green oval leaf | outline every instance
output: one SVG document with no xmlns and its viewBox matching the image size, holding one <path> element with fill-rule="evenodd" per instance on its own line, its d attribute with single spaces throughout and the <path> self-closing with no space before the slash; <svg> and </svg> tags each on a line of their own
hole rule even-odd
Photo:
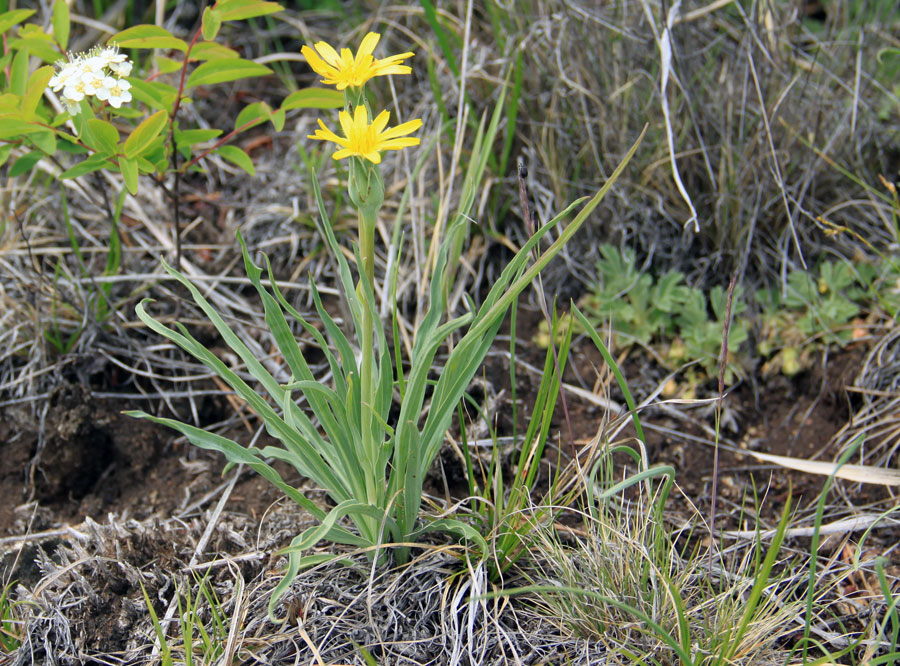
<svg viewBox="0 0 900 666">
<path fill-rule="evenodd" d="M 27 50 L 20 50 L 14 57 L 9 75 L 9 89 L 11 93 L 20 96 L 24 96 L 27 88 L 28 72 L 28 57 L 29 55 Z"/>
<path fill-rule="evenodd" d="M 206 62 L 198 66 L 189 76 L 185 87 L 188 88 L 200 85 L 205 85 L 225 82 L 239 79 L 266 75 L 272 73 L 272 69 L 248 60 L 238 58 L 236 59 L 214 60 Z"/>
<path fill-rule="evenodd" d="M 26 87 L 26 91 L 22 99 L 21 110 L 26 117 L 31 116 L 34 114 L 50 79 L 54 73 L 54 68 L 51 66 L 45 66 L 35 70 L 30 77 Z"/>
<path fill-rule="evenodd" d="M 138 169 L 137 162 L 133 159 L 124 157 L 119 160 L 119 165 L 127 190 L 133 195 L 137 193 L 138 187 Z"/>
<path fill-rule="evenodd" d="M 229 21 L 240 20 L 262 16 L 282 11 L 284 8 L 276 2 L 271 2 L 259 0 L 225 0 L 217 5 L 217 10 L 221 13 L 222 20 Z"/>
<path fill-rule="evenodd" d="M 5 32 L 14 25 L 15 25 L 25 20 L 34 14 L 35 14 L 35 10 L 30 10 L 22 9 L 6 12 L 0 15 L 0 34 Z"/>
<path fill-rule="evenodd" d="M 0 119 L 0 139 L 16 139 L 23 135 L 30 135 L 49 131 L 44 127 L 35 123 L 28 122 L 19 118 L 5 116 Z"/>
<path fill-rule="evenodd" d="M 147 150 L 165 126 L 168 120 L 168 114 L 166 110 L 160 110 L 147 118 L 136 128 L 132 132 L 126 141 L 124 147 L 125 156 L 129 158 L 137 157 Z"/>
<path fill-rule="evenodd" d="M 163 56 L 158 56 L 156 59 L 157 67 L 160 73 L 167 74 L 179 71 L 183 66 L 183 61 L 179 61 L 174 59 Z"/>
<path fill-rule="evenodd" d="M 66 179 L 75 178 L 105 168 L 109 168 L 113 166 L 103 155 L 95 154 L 86 159 L 60 174 L 59 179 Z"/>
<path fill-rule="evenodd" d="M 9 177 L 15 177 L 31 171 L 35 164 L 39 161 L 42 156 L 41 151 L 32 151 L 17 159 L 10 168 L 8 173 Z"/>
<path fill-rule="evenodd" d="M 182 146 L 190 146 L 212 140 L 222 134 L 222 130 L 214 129 L 190 129 L 188 130 L 177 130 L 175 133 L 175 140 L 177 145 Z"/>
<path fill-rule="evenodd" d="M 222 17 L 221 12 L 211 7 L 206 7 L 203 12 L 202 17 L 202 34 L 205 40 L 214 40 L 220 29 L 222 22 Z"/>
<path fill-rule="evenodd" d="M 10 40 L 8 44 L 9 48 L 18 51 L 26 51 L 42 60 L 48 64 L 54 63 L 62 57 L 51 37 L 40 31 L 30 31 L 28 37 Z"/>
<path fill-rule="evenodd" d="M 270 118 L 272 111 L 268 104 L 264 102 L 256 102 L 243 108 L 235 121 L 235 130 L 245 130 L 265 122 Z"/>
<path fill-rule="evenodd" d="M 203 41 L 196 44 L 191 50 L 189 57 L 189 61 L 200 61 L 218 59 L 234 59 L 239 58 L 239 54 L 234 50 L 212 41 Z"/>
<path fill-rule="evenodd" d="M 225 159 L 233 163 L 245 171 L 251 176 L 255 176 L 255 168 L 249 155 L 237 146 L 227 145 L 219 148 L 215 152 L 219 154 Z"/>
<path fill-rule="evenodd" d="M 330 109 L 343 108 L 344 104 L 344 94 L 336 90 L 320 88 L 305 88 L 292 93 L 282 102 L 281 109 L 286 110 L 301 108 Z"/>
<path fill-rule="evenodd" d="M 119 139 L 119 133 L 115 126 L 108 122 L 94 118 L 88 120 L 86 126 L 86 131 L 84 137 L 85 143 L 99 152 L 109 155 L 115 155 Z"/>
<path fill-rule="evenodd" d="M 47 155 L 52 155 L 56 152 L 57 146 L 56 134 L 49 130 L 33 133 L 30 138 L 33 144 Z"/>
<path fill-rule="evenodd" d="M 171 108 L 177 95 L 177 90 L 172 86 L 156 81 L 145 81 L 138 77 L 128 77 L 127 80 L 132 84 L 131 91 L 133 98 L 155 109 L 164 109 Z"/>
<path fill-rule="evenodd" d="M 53 5 L 52 14 L 52 20 L 53 34 L 61 49 L 65 51 L 68 45 L 70 30 L 70 20 L 68 4 L 65 0 L 55 0 Z"/>
<path fill-rule="evenodd" d="M 125 29 L 108 39 L 108 44 L 115 44 L 122 48 L 135 48 L 150 49 L 154 48 L 175 49 L 183 52 L 187 51 L 187 44 L 183 40 L 176 38 L 169 32 L 159 26 L 144 24 Z"/>
</svg>

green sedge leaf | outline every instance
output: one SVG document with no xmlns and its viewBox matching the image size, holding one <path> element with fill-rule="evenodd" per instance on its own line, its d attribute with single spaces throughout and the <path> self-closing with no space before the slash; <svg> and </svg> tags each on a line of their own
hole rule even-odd
<svg viewBox="0 0 900 666">
<path fill-rule="evenodd" d="M 185 87 L 190 88 L 195 86 L 212 84 L 265 75 L 272 73 L 271 69 L 263 65 L 250 61 L 238 58 L 239 59 L 212 60 L 199 65 L 189 76 Z"/>
<path fill-rule="evenodd" d="M 219 154 L 225 159 L 233 163 L 245 171 L 251 176 L 255 176 L 255 168 L 249 155 L 237 146 L 227 145 L 219 148 L 214 152 Z"/>
<path fill-rule="evenodd" d="M 106 159 L 103 155 L 96 154 L 89 157 L 59 175 L 59 179 L 67 179 L 74 178 L 106 168 L 112 168 L 113 164 Z"/>
<path fill-rule="evenodd" d="M 24 95 L 22 99 L 21 110 L 26 117 L 32 116 L 35 112 L 50 79 L 54 73 L 54 68 L 51 66 L 44 66 L 34 71 L 29 78 Z"/>
<path fill-rule="evenodd" d="M 131 48 L 150 49 L 154 48 L 175 49 L 183 52 L 187 51 L 187 44 L 183 40 L 176 38 L 167 30 L 155 25 L 143 24 L 126 29 L 112 36 L 107 43 L 118 45 L 121 49 Z"/>
<path fill-rule="evenodd" d="M 161 56 L 156 58 L 157 67 L 160 73 L 165 74 L 173 73 L 178 71 L 183 67 L 183 62 L 175 60 L 171 58 Z"/>
<path fill-rule="evenodd" d="M 131 158 L 138 156 L 150 148 L 151 144 L 164 128 L 168 120 L 168 113 L 164 110 L 160 110 L 147 118 L 136 128 L 132 132 L 125 143 L 124 150 L 126 157 Z"/>
<path fill-rule="evenodd" d="M 211 7 L 206 7 L 203 12 L 202 19 L 202 34 L 205 40 L 211 41 L 214 40 L 218 33 L 222 23 L 222 15 L 220 11 Z"/>
<path fill-rule="evenodd" d="M 215 42 L 209 41 L 204 41 L 196 44 L 192 49 L 189 57 L 190 61 L 201 61 L 219 59 L 234 59 L 239 58 L 238 52 Z"/>
<path fill-rule="evenodd" d="M 20 50 L 13 59 L 11 70 L 9 74 L 10 92 L 18 96 L 24 96 L 27 88 L 28 72 L 28 59 L 29 55 L 27 50 Z"/>
<path fill-rule="evenodd" d="M 0 35 L 13 26 L 25 20 L 35 14 L 35 10 L 27 10 L 23 9 L 6 12 L 0 15 Z"/>
<path fill-rule="evenodd" d="M 269 120 L 273 109 L 265 102 L 256 102 L 243 108 L 235 121 L 235 129 L 245 130 L 258 125 Z"/>
<path fill-rule="evenodd" d="M 0 166 L 3 166 L 5 164 L 9 157 L 13 148 L 13 144 L 5 144 L 0 146 Z"/>
<path fill-rule="evenodd" d="M 229 21 L 242 20 L 266 15 L 278 12 L 283 11 L 284 7 L 275 2 L 270 2 L 258 0 L 225 0 L 217 5 L 217 9 L 221 14 L 222 20 Z"/>
<path fill-rule="evenodd" d="M 291 93 L 282 103 L 281 107 L 284 111 L 300 108 L 329 109 L 343 108 L 344 104 L 344 94 L 336 90 L 320 88 L 306 88 Z"/>
<path fill-rule="evenodd" d="M 47 155 L 51 155 L 55 153 L 57 148 L 57 143 L 56 134 L 49 130 L 37 132 L 31 135 L 30 138 L 33 144 Z"/>
<path fill-rule="evenodd" d="M 25 173 L 29 173 L 42 156 L 41 151 L 32 151 L 17 159 L 10 168 L 8 173 L 9 177 L 16 177 Z"/>
<path fill-rule="evenodd" d="M 119 139 L 119 133 L 115 126 L 108 122 L 94 118 L 87 121 L 86 131 L 84 137 L 85 143 L 99 152 L 102 152 L 108 155 L 115 155 Z"/>
<path fill-rule="evenodd" d="M 119 160 L 119 165 L 127 190 L 133 195 L 137 193 L 138 187 L 138 168 L 137 163 L 133 158 L 124 157 Z"/>
<path fill-rule="evenodd" d="M 133 98 L 155 109 L 167 109 L 172 107 L 178 92 L 173 86 L 155 81 L 149 82 L 137 77 L 128 77 L 127 80 L 132 84 L 131 91 Z"/>
<path fill-rule="evenodd" d="M 70 20 L 68 4 L 65 0 L 55 0 L 53 5 L 52 14 L 52 20 L 53 34 L 57 43 L 64 52 L 68 45 L 70 30 Z"/>
</svg>

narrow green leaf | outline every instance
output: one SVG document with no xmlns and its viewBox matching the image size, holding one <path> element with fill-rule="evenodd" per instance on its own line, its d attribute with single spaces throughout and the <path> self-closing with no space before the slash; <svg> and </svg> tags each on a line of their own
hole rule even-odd
<svg viewBox="0 0 900 666">
<path fill-rule="evenodd" d="M 14 25 L 15 25 L 25 20 L 35 14 L 35 10 L 22 9 L 6 12 L 0 15 L 0 34 L 5 32 Z"/>
<path fill-rule="evenodd" d="M 208 61 L 198 66 L 189 76 L 185 88 L 225 82 L 240 79 L 266 75 L 272 73 L 272 69 L 248 60 L 238 59 L 224 59 Z"/>
<path fill-rule="evenodd" d="M 138 156 L 148 149 L 153 140 L 157 137 L 165 126 L 168 120 L 168 113 L 164 110 L 160 110 L 147 118 L 136 128 L 132 132 L 128 139 L 126 140 L 124 148 L 125 155 L 130 158 Z"/>
<path fill-rule="evenodd" d="M 10 168 L 8 175 L 13 178 L 26 173 L 29 173 L 42 156 L 41 151 L 32 151 L 17 159 Z"/>
<path fill-rule="evenodd" d="M 131 48 L 147 49 L 158 48 L 179 50 L 183 52 L 187 51 L 187 45 L 183 40 L 176 38 L 168 31 L 158 26 L 147 24 L 143 24 L 126 29 L 114 35 L 108 40 L 108 44 L 115 44 L 124 49 Z"/>
<path fill-rule="evenodd" d="M 13 148 L 13 144 L 4 144 L 0 146 L 0 166 L 4 165 L 8 159 L 11 153 Z"/>
<path fill-rule="evenodd" d="M 119 159 L 119 166 L 128 191 L 133 195 L 137 193 L 138 187 L 138 168 L 135 159 L 126 157 L 124 157 Z"/>
<path fill-rule="evenodd" d="M 119 133 L 115 126 L 108 122 L 94 118 L 88 120 L 86 131 L 84 137 L 85 143 L 99 152 L 102 152 L 108 155 L 115 155 L 119 138 Z"/>
<path fill-rule="evenodd" d="M 26 117 L 32 116 L 35 112 L 50 79 L 54 73 L 54 68 L 51 66 L 46 66 L 36 69 L 29 78 L 24 95 L 22 99 L 21 110 Z"/>
<path fill-rule="evenodd" d="M 64 52 L 67 49 L 70 30 L 70 20 L 68 4 L 65 0 L 55 0 L 53 5 L 52 14 L 52 21 L 53 33 L 57 43 Z"/>
<path fill-rule="evenodd" d="M 252 160 L 246 152 L 236 146 L 229 145 L 219 147 L 215 152 L 221 155 L 222 157 L 238 166 L 252 176 L 255 176 L 255 169 Z"/>
<path fill-rule="evenodd" d="M 202 17 L 202 34 L 205 40 L 213 41 L 218 33 L 222 23 L 222 15 L 220 10 L 210 7 L 206 7 L 203 12 Z"/>
<path fill-rule="evenodd" d="M 280 108 L 285 111 L 300 108 L 330 109 L 343 108 L 344 104 L 344 94 L 336 90 L 321 88 L 307 88 L 293 92 L 285 98 Z"/>
<path fill-rule="evenodd" d="M 285 8 L 275 2 L 270 2 L 259 0 L 225 0 L 217 5 L 217 9 L 221 14 L 222 20 L 229 21 L 242 20 L 272 14 L 281 11 Z"/>
<path fill-rule="evenodd" d="M 456 58 L 447 35 L 437 18 L 437 13 L 434 3 L 429 0 L 420 0 L 424 10 L 426 20 L 432 28 L 436 35 L 440 46 L 446 61 L 450 68 L 455 78 L 459 78 L 459 69 Z"/>
</svg>

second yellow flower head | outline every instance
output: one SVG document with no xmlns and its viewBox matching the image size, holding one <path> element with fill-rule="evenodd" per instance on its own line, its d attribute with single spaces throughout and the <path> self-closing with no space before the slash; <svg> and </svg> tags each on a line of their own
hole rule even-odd
<svg viewBox="0 0 900 666">
<path fill-rule="evenodd" d="M 353 155 L 365 158 L 377 165 L 382 161 L 380 151 L 400 149 L 420 144 L 420 138 L 403 136 L 419 129 L 422 125 L 422 120 L 418 119 L 404 123 L 396 127 L 385 130 L 389 119 L 389 112 L 383 110 L 370 125 L 368 121 L 368 112 L 364 106 L 357 106 L 352 117 L 347 111 L 341 111 L 339 115 L 340 124 L 345 136 L 341 137 L 332 131 L 319 119 L 319 129 L 307 138 L 331 141 L 343 148 L 334 153 L 334 159 L 341 159 Z"/>
</svg>

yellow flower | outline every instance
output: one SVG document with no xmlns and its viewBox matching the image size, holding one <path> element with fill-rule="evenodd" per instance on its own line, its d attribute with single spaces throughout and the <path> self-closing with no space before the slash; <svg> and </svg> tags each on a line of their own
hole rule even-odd
<svg viewBox="0 0 900 666">
<path fill-rule="evenodd" d="M 354 59 L 350 49 L 342 48 L 340 56 L 329 44 L 321 41 L 315 44 L 315 50 L 305 45 L 300 49 L 313 70 L 323 77 L 322 83 L 336 86 L 338 90 L 343 90 L 349 86 L 357 88 L 373 77 L 391 74 L 411 74 L 411 67 L 398 64 L 415 53 L 409 52 L 382 59 L 375 59 L 372 54 L 380 38 L 379 34 L 371 32 L 364 38 Z"/>
<path fill-rule="evenodd" d="M 320 129 L 307 137 L 313 139 L 331 141 L 343 148 L 334 153 L 334 159 L 340 159 L 354 155 L 365 158 L 378 165 L 381 160 L 380 150 L 395 150 L 420 144 L 420 138 L 402 136 L 421 128 L 422 119 L 410 121 L 385 131 L 389 118 L 389 112 L 383 110 L 369 125 L 367 109 L 361 105 L 356 107 L 353 118 L 347 111 L 340 111 L 339 120 L 345 136 L 341 137 L 333 132 L 319 119 Z"/>
</svg>

